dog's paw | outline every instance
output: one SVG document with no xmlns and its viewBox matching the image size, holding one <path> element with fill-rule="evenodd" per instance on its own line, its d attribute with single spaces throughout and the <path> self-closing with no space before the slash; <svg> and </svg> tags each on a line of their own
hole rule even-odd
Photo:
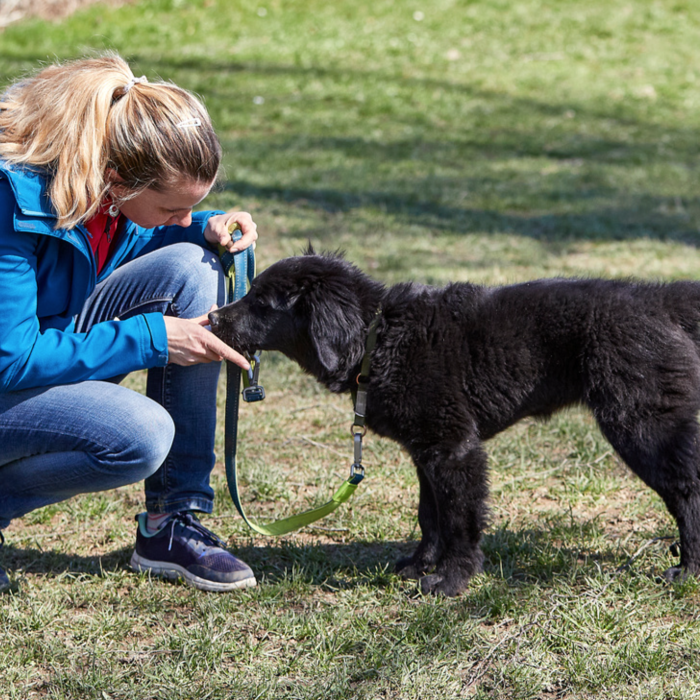
<svg viewBox="0 0 700 700">
<path fill-rule="evenodd" d="M 420 589 L 425 594 L 431 594 L 444 595 L 450 597 L 457 596 L 466 589 L 472 576 L 483 571 L 483 556 L 480 550 L 476 550 L 471 558 L 456 560 L 443 559 L 432 573 L 420 578 Z"/>
<path fill-rule="evenodd" d="M 415 562 L 413 557 L 407 557 L 399 560 L 395 566 L 395 573 L 403 579 L 412 580 L 418 580 L 426 573 L 426 569 Z"/>
<path fill-rule="evenodd" d="M 443 576 L 436 574 L 432 574 L 421 577 L 419 583 L 420 589 L 423 594 L 439 594 L 441 591 L 439 587 L 443 580 Z"/>
<path fill-rule="evenodd" d="M 664 581 L 670 583 L 681 583 L 685 581 L 693 575 L 698 576 L 698 571 L 690 571 L 688 568 L 680 566 L 675 566 L 666 570 L 663 574 Z"/>
<path fill-rule="evenodd" d="M 670 583 L 675 582 L 680 582 L 684 580 L 688 577 L 688 572 L 683 568 L 679 566 L 675 566 L 666 570 L 663 574 L 663 578 L 666 582 Z"/>
<path fill-rule="evenodd" d="M 459 595 L 467 588 L 468 582 L 468 578 L 460 578 L 446 577 L 439 574 L 430 574 L 421 578 L 419 583 L 422 594 L 443 595 L 450 598 Z"/>
</svg>

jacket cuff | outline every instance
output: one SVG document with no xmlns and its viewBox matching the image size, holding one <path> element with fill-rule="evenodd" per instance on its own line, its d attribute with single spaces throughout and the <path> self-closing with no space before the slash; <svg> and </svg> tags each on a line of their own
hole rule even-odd
<svg viewBox="0 0 700 700">
<path fill-rule="evenodd" d="M 150 334 L 151 345 L 150 350 L 150 355 L 147 359 L 149 367 L 154 366 L 165 366 L 168 362 L 168 347 L 167 336 L 163 314 L 154 312 L 142 314 Z"/>
</svg>

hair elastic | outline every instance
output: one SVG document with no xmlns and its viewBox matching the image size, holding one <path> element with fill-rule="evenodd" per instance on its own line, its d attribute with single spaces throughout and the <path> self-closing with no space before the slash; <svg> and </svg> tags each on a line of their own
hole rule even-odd
<svg viewBox="0 0 700 700">
<path fill-rule="evenodd" d="M 148 81 L 145 75 L 138 78 L 134 77 L 128 82 L 124 88 L 123 94 L 128 93 L 133 86 L 138 83 L 147 83 Z"/>
</svg>

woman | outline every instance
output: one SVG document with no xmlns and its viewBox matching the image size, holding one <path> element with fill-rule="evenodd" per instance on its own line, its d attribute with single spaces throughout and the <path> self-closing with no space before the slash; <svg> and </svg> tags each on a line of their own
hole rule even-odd
<svg viewBox="0 0 700 700">
<path fill-rule="evenodd" d="M 224 279 L 216 252 L 218 244 L 235 251 L 251 245 L 258 236 L 250 215 L 243 212 L 191 211 L 207 196 L 217 176 L 222 151 L 204 106 L 191 94 L 171 84 L 136 78 L 122 58 L 112 55 L 53 65 L 9 87 L 0 98 L 0 533 L 14 518 L 77 494 L 105 490 L 145 479 L 146 513 L 139 514 L 132 568 L 171 578 L 179 576 L 198 588 L 221 591 L 256 585 L 251 569 L 224 549 L 221 540 L 201 525 L 192 511 L 211 512 L 214 500 L 208 477 L 214 465 L 215 397 L 221 359 L 228 359 L 247 369 L 247 361 L 208 331 L 206 313 L 224 301 Z M 128 372 L 148 368 L 147 397 L 117 385 Z M 237 221 L 244 236 L 235 244 L 227 229 Z M 0 568 L 0 588 L 9 588 L 9 576 Z"/>
</svg>

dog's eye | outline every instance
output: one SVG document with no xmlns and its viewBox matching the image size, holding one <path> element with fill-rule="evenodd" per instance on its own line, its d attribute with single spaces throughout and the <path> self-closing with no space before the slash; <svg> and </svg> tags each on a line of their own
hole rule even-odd
<svg viewBox="0 0 700 700">
<path fill-rule="evenodd" d="M 262 310 L 285 310 L 292 306 L 298 296 L 279 289 L 261 288 L 254 282 L 248 294 L 252 305 Z"/>
<path fill-rule="evenodd" d="M 273 310 L 282 310 L 288 307 L 289 303 L 287 297 L 283 295 L 278 294 L 276 295 L 272 295 L 266 299 L 266 303 L 267 307 Z"/>
<path fill-rule="evenodd" d="M 275 309 L 279 307 L 279 303 L 275 296 L 273 296 L 266 294 L 254 294 L 253 298 L 253 302 L 254 306 L 260 309 Z"/>
<path fill-rule="evenodd" d="M 264 307 L 269 306 L 268 295 L 256 285 L 256 280 L 254 280 L 246 296 L 250 305 L 257 307 Z"/>
</svg>

